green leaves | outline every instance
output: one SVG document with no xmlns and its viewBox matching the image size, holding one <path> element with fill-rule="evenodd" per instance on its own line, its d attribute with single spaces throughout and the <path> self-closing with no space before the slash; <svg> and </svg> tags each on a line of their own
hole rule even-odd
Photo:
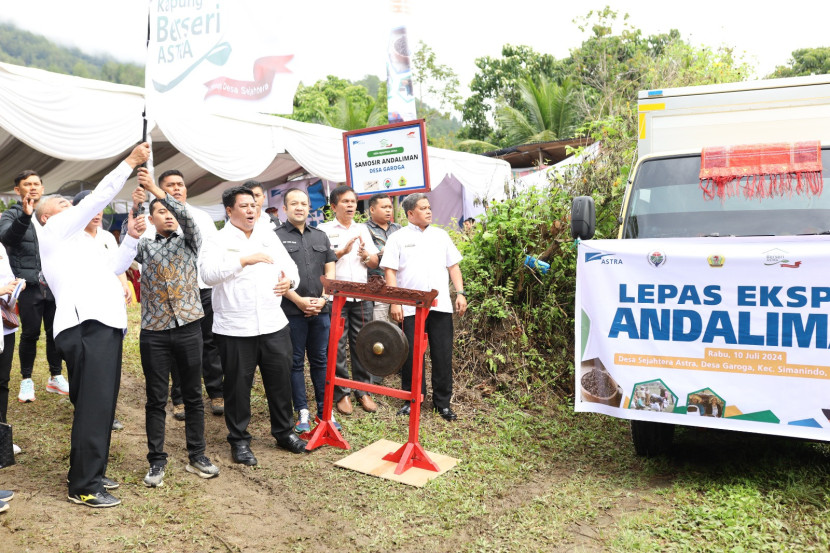
<svg viewBox="0 0 830 553">
<path fill-rule="evenodd" d="M 531 77 L 520 81 L 518 86 L 519 94 L 518 108 L 503 104 L 497 112 L 496 120 L 505 134 L 508 142 L 512 144 L 522 144 L 557 140 L 572 137 L 578 120 L 578 112 L 574 100 L 575 86 L 572 81 L 566 80 L 559 84 L 551 81 L 542 74 L 536 83 Z"/>
</svg>

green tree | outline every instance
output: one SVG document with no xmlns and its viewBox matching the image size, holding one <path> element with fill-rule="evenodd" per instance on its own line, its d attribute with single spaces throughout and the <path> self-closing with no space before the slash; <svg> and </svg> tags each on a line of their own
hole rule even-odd
<svg viewBox="0 0 830 553">
<path fill-rule="evenodd" d="M 695 47 L 681 40 L 676 40 L 664 46 L 661 55 L 633 60 L 633 63 L 644 63 L 639 72 L 641 76 L 638 85 L 640 89 L 650 89 L 691 86 L 741 81 L 750 78 L 753 69 L 744 61 L 736 57 L 733 49 L 728 47 L 720 47 L 716 49 Z"/>
<path fill-rule="evenodd" d="M 434 51 L 421 40 L 418 47 L 412 58 L 413 79 L 417 82 L 418 98 L 424 106 L 424 93 L 430 100 L 434 99 L 439 102 L 438 107 L 442 115 L 447 116 L 451 110 L 460 110 L 462 106 L 462 98 L 458 89 L 460 85 L 459 78 L 453 69 L 446 65 L 438 63 Z"/>
<path fill-rule="evenodd" d="M 464 128 L 460 134 L 462 138 L 494 141 L 499 139 L 492 137 L 494 130 L 489 121 L 498 101 L 513 108 L 519 99 L 518 83 L 528 77 L 536 78 L 543 76 L 556 81 L 565 76 L 563 64 L 550 55 L 538 53 L 528 46 L 514 46 L 509 44 L 502 47 L 502 58 L 482 57 L 475 61 L 478 71 L 470 84 L 471 94 L 463 103 L 462 112 Z"/>
<path fill-rule="evenodd" d="M 578 121 L 576 107 L 573 102 L 575 87 L 572 81 L 566 80 L 559 84 L 549 81 L 545 76 L 541 76 L 537 85 L 531 77 L 519 82 L 519 98 L 518 107 L 504 105 L 499 108 L 496 115 L 496 121 L 510 144 L 522 144 L 534 142 L 552 141 L 572 137 Z"/>
<path fill-rule="evenodd" d="M 799 49 L 792 52 L 792 57 L 788 62 L 789 66 L 778 66 L 769 77 L 774 78 L 778 78 L 818 74 L 825 74 L 830 73 L 830 47 L 819 47 L 817 48 L 809 48 Z"/>
<path fill-rule="evenodd" d="M 386 124 L 389 120 L 385 104 L 380 110 L 377 101 L 369 97 L 364 98 L 354 95 L 347 94 L 337 100 L 333 110 L 329 109 L 322 112 L 320 122 L 333 127 L 348 131 Z M 379 91 L 385 93 L 385 82 Z"/>
<path fill-rule="evenodd" d="M 379 80 L 376 97 L 372 97 L 365 86 L 354 84 L 346 80 L 331 75 L 309 87 L 300 86 L 294 97 L 294 111 L 290 117 L 297 120 L 323 124 L 346 130 L 351 130 L 384 124 L 387 122 L 387 104 L 386 83 Z"/>
<path fill-rule="evenodd" d="M 631 28 L 614 35 L 610 25 L 617 15 L 607 10 L 593 16 L 595 23 L 586 27 L 592 35 L 558 65 L 582 85 L 575 90 L 579 100 L 576 107 L 590 116 L 575 133 L 602 143 L 602 147 L 566 172 L 548 172 L 549 185 L 539 190 L 515 191 L 505 201 L 493 202 L 481 220 L 481 231 L 459 243 L 464 255 L 465 288 L 471 299 L 468 314 L 459 324 L 457 346 L 472 366 L 480 368 L 479 377 L 505 389 L 518 390 L 517 401 L 535 401 L 530 391 L 537 387 L 547 395 L 551 387 L 572 394 L 573 388 L 575 248 L 567 232 L 570 201 L 574 195 L 591 195 L 596 202 L 597 238 L 611 238 L 616 235 L 622 198 L 637 144 L 637 90 L 735 81 L 746 78 L 750 69 L 727 48 L 711 49 L 695 47 L 681 40 L 675 32 L 644 39 L 638 30 Z M 546 275 L 522 265 L 527 254 L 551 264 Z M 496 117 L 500 133 L 508 127 Z M 586 153 L 581 148 L 573 151 L 574 155 Z M 536 88 L 541 88 L 541 79 L 535 78 Z"/>
<path fill-rule="evenodd" d="M 639 90 L 644 71 L 652 61 L 663 55 L 667 45 L 680 40 L 680 33 L 673 28 L 669 33 L 643 37 L 642 32 L 630 25 L 628 13 L 622 16 L 622 30 L 616 35 L 613 28 L 618 24 L 619 13 L 606 6 L 603 10 L 591 11 L 585 16 L 574 20 L 580 31 L 592 33 L 579 47 L 572 50 L 569 64 L 572 75 L 583 85 L 580 97 L 580 109 L 591 118 L 615 116 L 628 109 L 629 104 Z"/>
<path fill-rule="evenodd" d="M 317 81 L 314 85 L 308 86 L 300 85 L 295 93 L 293 114 L 289 117 L 298 120 L 308 122 L 317 122 L 320 118 L 320 114 L 332 109 L 338 100 L 345 95 L 345 91 L 352 83 L 329 74 L 326 79 Z"/>
</svg>

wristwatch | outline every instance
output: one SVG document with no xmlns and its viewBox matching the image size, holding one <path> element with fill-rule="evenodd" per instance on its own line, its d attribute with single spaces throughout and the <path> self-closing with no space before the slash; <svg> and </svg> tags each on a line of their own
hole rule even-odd
<svg viewBox="0 0 830 553">
<path fill-rule="evenodd" d="M 465 298 L 467 297 L 466 293 L 462 290 L 461 291 L 457 291 L 456 294 L 459 295 L 464 296 Z"/>
</svg>

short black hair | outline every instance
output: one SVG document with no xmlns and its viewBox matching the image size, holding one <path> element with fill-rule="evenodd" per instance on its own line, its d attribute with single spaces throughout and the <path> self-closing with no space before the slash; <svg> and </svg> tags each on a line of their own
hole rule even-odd
<svg viewBox="0 0 830 553">
<path fill-rule="evenodd" d="M 222 200 L 224 208 L 231 208 L 235 205 L 237 196 L 241 194 L 248 195 L 253 199 L 254 197 L 252 191 L 248 189 L 243 186 L 235 186 L 224 191 L 222 195 Z"/>
<path fill-rule="evenodd" d="M 370 208 L 376 204 L 379 200 L 384 199 L 390 199 L 391 202 L 391 198 L 386 192 L 382 192 L 371 196 L 369 200 L 369 206 Z"/>
<path fill-rule="evenodd" d="M 161 184 L 168 176 L 180 176 L 184 181 L 184 177 L 182 172 L 176 169 L 172 169 L 163 172 L 158 178 L 158 184 L 161 188 Z"/>
<path fill-rule="evenodd" d="M 264 193 L 265 192 L 265 188 L 261 182 L 254 180 L 249 180 L 242 184 L 242 188 L 243 187 L 249 190 L 253 190 L 255 188 L 260 188 L 263 192 Z"/>
<path fill-rule="evenodd" d="M 20 173 L 14 178 L 14 184 L 16 188 L 20 182 L 32 176 L 36 176 L 40 178 L 40 174 L 33 170 L 25 170 Z"/>
<path fill-rule="evenodd" d="M 336 205 L 339 201 L 341 197 L 347 193 L 355 194 L 355 198 L 358 198 L 352 187 L 345 185 L 341 185 L 336 187 L 330 192 L 329 201 L 332 206 Z"/>
<path fill-rule="evenodd" d="M 167 207 L 162 203 L 160 199 L 156 198 L 155 198 L 150 202 L 149 207 L 149 215 L 153 216 L 154 210 L 154 206 L 157 204 L 162 205 L 162 207 Z"/>
<path fill-rule="evenodd" d="M 309 205 L 310 203 L 310 198 L 306 190 L 294 187 L 285 191 L 283 195 L 283 202 L 284 206 L 287 206 L 287 198 L 290 193 L 295 192 L 299 192 L 304 194 L 309 201 Z"/>
</svg>

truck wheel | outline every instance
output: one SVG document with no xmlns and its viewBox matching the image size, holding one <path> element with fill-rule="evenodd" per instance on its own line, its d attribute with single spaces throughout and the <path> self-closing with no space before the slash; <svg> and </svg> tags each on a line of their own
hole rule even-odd
<svg viewBox="0 0 830 553">
<path fill-rule="evenodd" d="M 639 456 L 651 457 L 661 455 L 669 450 L 674 436 L 675 425 L 648 421 L 630 420 L 631 435 L 636 454 Z"/>
</svg>

